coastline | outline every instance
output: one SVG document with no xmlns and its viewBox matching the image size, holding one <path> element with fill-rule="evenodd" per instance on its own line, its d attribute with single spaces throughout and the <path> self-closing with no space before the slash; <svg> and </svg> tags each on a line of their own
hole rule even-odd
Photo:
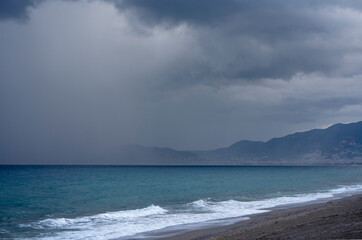
<svg viewBox="0 0 362 240">
<path fill-rule="evenodd" d="M 269 212 L 247 216 L 251 219 L 237 222 L 231 225 L 205 228 L 194 230 L 159 239 L 166 240 L 194 240 L 255 239 L 362 239 L 362 194 L 355 194 L 357 195 L 348 196 L 323 202 L 312 203 L 300 206 L 301 205 L 288 208 L 276 208 Z"/>
</svg>

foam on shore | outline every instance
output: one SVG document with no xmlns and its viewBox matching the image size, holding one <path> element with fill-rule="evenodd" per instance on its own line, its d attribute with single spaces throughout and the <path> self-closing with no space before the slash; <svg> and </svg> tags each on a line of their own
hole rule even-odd
<svg viewBox="0 0 362 240">
<path fill-rule="evenodd" d="M 159 230 L 168 227 L 173 227 L 191 224 L 201 223 L 230 218 L 247 219 L 246 215 L 268 212 L 271 208 L 284 205 L 303 203 L 323 199 L 332 198 L 344 194 L 352 194 L 362 191 L 362 185 L 354 185 L 352 186 L 342 186 L 339 188 L 323 192 L 303 194 L 298 194 L 291 196 L 287 196 L 254 201 L 242 201 L 230 200 L 218 202 L 202 199 L 185 204 L 178 208 L 170 208 L 153 205 L 145 208 L 104 213 L 90 216 L 85 216 L 74 218 L 50 218 L 38 221 L 20 225 L 21 227 L 28 228 L 50 230 L 54 230 L 54 232 L 38 237 L 51 240 L 60 239 L 110 239 L 131 236 L 145 232 Z"/>
</svg>

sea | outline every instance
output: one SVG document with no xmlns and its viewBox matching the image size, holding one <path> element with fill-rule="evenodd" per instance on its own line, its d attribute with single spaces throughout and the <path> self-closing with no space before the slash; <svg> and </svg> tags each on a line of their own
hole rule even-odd
<svg viewBox="0 0 362 240">
<path fill-rule="evenodd" d="M 300 204 L 307 204 L 355 194 L 362 192 L 362 166 L 314 167 L 266 167 L 262 166 L 248 167 L 211 167 L 105 166 L 0 166 L 0 239 L 126 239 L 153 239 L 172 235 L 193 229 L 230 224 L 237 221 L 248 220 L 250 215 L 263 213 L 279 207 L 285 208 Z"/>
</svg>

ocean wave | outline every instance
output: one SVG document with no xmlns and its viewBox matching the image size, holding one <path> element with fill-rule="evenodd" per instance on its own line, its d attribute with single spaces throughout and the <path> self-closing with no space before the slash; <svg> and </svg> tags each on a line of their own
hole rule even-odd
<svg viewBox="0 0 362 240">
<path fill-rule="evenodd" d="M 0 234 L 8 233 L 10 232 L 4 229 L 0 229 Z"/>
<path fill-rule="evenodd" d="M 111 212 L 105 213 L 89 216 L 80 217 L 71 219 L 72 218 L 63 218 L 47 219 L 28 224 L 22 224 L 21 227 L 31 227 L 37 229 L 47 229 L 51 228 L 58 229 L 73 229 L 74 226 L 82 228 L 87 227 L 88 224 L 109 224 L 115 222 L 126 221 L 154 215 L 161 215 L 167 213 L 167 210 L 162 208 L 159 206 L 152 205 L 145 208 L 140 209 Z"/>
<path fill-rule="evenodd" d="M 109 239 L 130 236 L 144 232 L 162 229 L 167 227 L 205 222 L 216 220 L 239 217 L 239 220 L 248 215 L 266 212 L 271 208 L 284 205 L 302 203 L 322 199 L 330 198 L 340 194 L 345 194 L 362 191 L 362 185 L 355 185 L 353 186 L 342 186 L 339 188 L 328 191 L 316 193 L 300 194 L 254 201 L 242 201 L 230 200 L 217 202 L 209 200 L 202 199 L 186 204 L 182 210 L 174 211 L 171 209 L 166 209 L 156 205 L 152 205 L 146 208 L 105 213 L 89 216 L 74 218 L 61 218 L 47 219 L 27 224 L 20 225 L 22 227 L 29 227 L 37 229 L 54 229 L 54 233 L 43 238 L 50 239 Z"/>
</svg>

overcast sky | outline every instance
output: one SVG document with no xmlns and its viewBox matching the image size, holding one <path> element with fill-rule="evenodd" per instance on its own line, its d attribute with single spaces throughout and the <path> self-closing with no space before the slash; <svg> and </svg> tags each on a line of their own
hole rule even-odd
<svg viewBox="0 0 362 240">
<path fill-rule="evenodd" d="M 294 132 L 324 127 L 337 122 L 353 122 L 362 120 L 362 0 L 272 0 L 56 0 L 0 0 L 0 162 L 10 162 L 19 159 L 44 159 L 59 156 L 71 158 L 96 149 L 106 149 L 129 143 L 172 148 L 183 150 L 210 149 L 227 146 L 239 140 L 266 140 Z"/>
</svg>

